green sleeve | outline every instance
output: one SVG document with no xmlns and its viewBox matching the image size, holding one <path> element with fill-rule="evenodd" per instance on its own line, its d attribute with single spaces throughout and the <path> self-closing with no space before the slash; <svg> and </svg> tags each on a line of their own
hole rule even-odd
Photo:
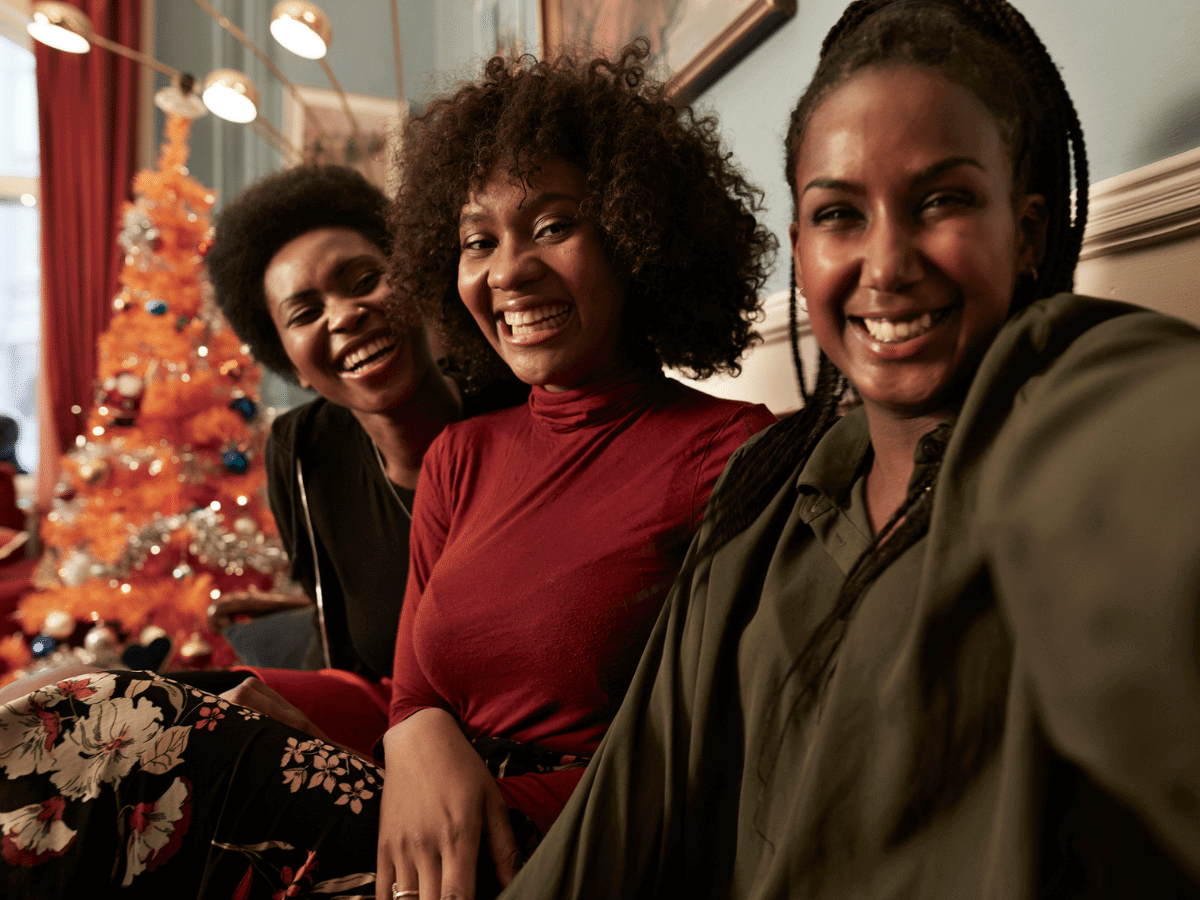
<svg viewBox="0 0 1200 900">
<path fill-rule="evenodd" d="M 1200 540 L 1200 334 L 1183 322 L 1139 311 L 1093 327 L 1075 340 L 1053 365 L 1023 388 L 985 463 L 979 497 L 979 522 L 996 590 L 1016 644 L 1038 703 L 1042 724 L 1055 748 L 1124 800 L 1195 875 L 1200 875 Z"/>
</svg>

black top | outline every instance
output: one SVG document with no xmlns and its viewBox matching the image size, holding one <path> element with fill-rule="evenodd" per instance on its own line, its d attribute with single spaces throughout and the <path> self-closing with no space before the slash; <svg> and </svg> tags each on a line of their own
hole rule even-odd
<svg viewBox="0 0 1200 900">
<path fill-rule="evenodd" d="M 269 500 L 283 543 L 291 561 L 291 574 L 310 598 L 316 598 L 311 546 L 306 529 L 295 474 L 296 457 L 300 456 L 311 519 L 317 544 L 332 665 L 377 681 L 391 674 L 396 630 L 407 580 L 410 518 L 396 501 L 391 486 L 410 512 L 415 492 L 389 484 L 376 458 L 372 442 L 350 410 L 320 398 L 283 413 L 274 421 L 266 449 Z M 505 382 L 477 396 L 466 398 L 464 413 L 469 416 L 518 404 L 528 395 L 528 386 Z M 320 635 L 315 629 L 307 660 L 312 669 L 323 666 Z"/>
</svg>

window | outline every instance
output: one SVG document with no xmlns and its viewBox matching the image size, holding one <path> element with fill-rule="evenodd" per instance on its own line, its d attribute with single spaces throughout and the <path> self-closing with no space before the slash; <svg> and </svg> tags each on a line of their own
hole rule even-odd
<svg viewBox="0 0 1200 900">
<path fill-rule="evenodd" d="M 5 136 L 0 142 L 0 246 L 4 247 L 4 265 L 0 267 L 0 412 L 16 420 L 21 430 L 16 456 L 24 468 L 31 470 L 37 466 L 38 436 L 36 413 L 36 389 L 40 352 L 39 182 L 37 103 L 33 52 L 0 35 L 0 134 Z"/>
</svg>

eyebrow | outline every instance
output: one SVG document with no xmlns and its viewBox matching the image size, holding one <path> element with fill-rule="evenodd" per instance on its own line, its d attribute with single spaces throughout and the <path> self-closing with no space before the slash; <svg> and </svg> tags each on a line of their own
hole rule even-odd
<svg viewBox="0 0 1200 900">
<path fill-rule="evenodd" d="M 329 276 L 335 279 L 341 279 L 349 268 L 365 260 L 374 263 L 378 261 L 372 254 L 362 253 L 342 260 L 330 271 Z M 290 304 L 298 303 L 320 294 L 320 290 L 316 288 L 306 288 L 284 298 L 278 303 L 278 308 L 282 310 Z"/>
<path fill-rule="evenodd" d="M 580 205 L 583 201 L 572 194 L 564 192 L 548 192 L 544 193 L 534 194 L 531 200 L 526 197 L 517 207 L 522 211 L 536 211 L 549 204 L 564 200 Z M 488 213 L 472 211 L 461 214 L 459 220 L 460 227 L 467 224 L 471 224 L 488 218 Z"/>
<path fill-rule="evenodd" d="M 947 171 L 962 166 L 972 166 L 984 172 L 984 166 L 976 158 L 965 156 L 956 156 L 937 161 L 916 174 L 911 180 L 912 186 L 920 186 L 935 180 Z M 862 193 L 863 189 L 861 185 L 846 180 L 818 177 L 806 184 L 801 192 L 801 196 L 812 188 L 820 188 L 845 191 L 851 193 Z"/>
</svg>

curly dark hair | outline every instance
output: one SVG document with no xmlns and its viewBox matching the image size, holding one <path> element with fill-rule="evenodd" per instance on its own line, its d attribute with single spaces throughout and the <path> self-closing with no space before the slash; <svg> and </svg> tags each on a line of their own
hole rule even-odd
<svg viewBox="0 0 1200 900">
<path fill-rule="evenodd" d="M 387 197 L 355 170 L 336 166 L 304 166 L 273 174 L 244 189 L 218 216 L 214 241 L 205 259 L 217 302 L 234 330 L 263 365 L 294 383 L 294 372 L 267 307 L 263 277 L 272 258 L 288 242 L 316 228 L 343 227 L 354 230 L 387 254 L 392 243 L 386 215 Z"/>
<path fill-rule="evenodd" d="M 433 101 L 425 113 L 408 121 L 398 158 L 402 181 L 389 218 L 397 237 L 390 263 L 394 297 L 413 297 L 429 320 L 440 322 L 443 340 L 467 373 L 469 381 L 486 379 L 502 365 L 457 295 L 458 213 L 468 198 L 498 166 L 522 183 L 543 159 L 561 158 L 585 172 L 587 193 L 581 210 L 596 226 L 616 268 L 630 277 L 623 338 L 623 349 L 638 365 L 673 367 L 703 378 L 720 371 L 738 373 L 740 356 L 756 337 L 751 325 L 759 315 L 759 296 L 777 241 L 755 218 L 763 194 L 746 180 L 718 139 L 716 121 L 673 103 L 643 69 L 649 45 L 640 40 L 622 50 L 617 59 L 580 60 L 567 54 L 550 63 L 528 56 L 490 59 L 481 78 Z"/>
</svg>

